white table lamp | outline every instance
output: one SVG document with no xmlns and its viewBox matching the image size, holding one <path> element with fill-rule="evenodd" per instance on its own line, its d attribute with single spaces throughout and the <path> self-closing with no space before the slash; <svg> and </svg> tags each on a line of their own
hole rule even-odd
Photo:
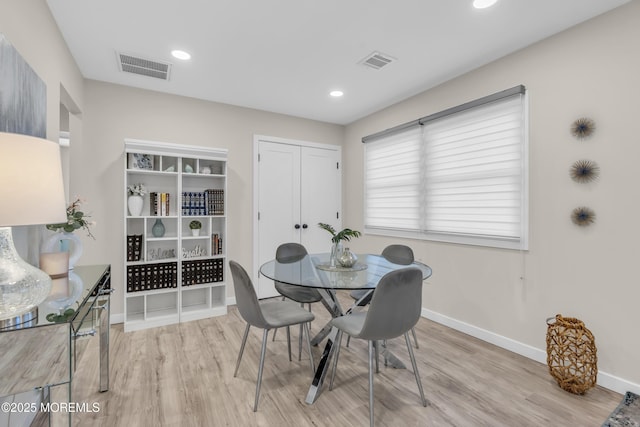
<svg viewBox="0 0 640 427">
<path fill-rule="evenodd" d="M 0 205 L 0 321 L 19 316 L 28 312 L 45 300 L 51 288 L 51 279 L 47 274 L 21 259 L 14 247 L 11 226 L 43 224 L 65 222 L 67 218 L 59 145 L 47 140 L 25 135 L 0 132 Z"/>
</svg>

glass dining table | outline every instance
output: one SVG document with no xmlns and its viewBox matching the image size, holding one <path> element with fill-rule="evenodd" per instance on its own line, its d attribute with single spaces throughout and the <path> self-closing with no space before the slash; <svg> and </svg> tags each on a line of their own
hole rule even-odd
<svg viewBox="0 0 640 427">
<path fill-rule="evenodd" d="M 332 266 L 329 261 L 330 254 L 309 254 L 300 259 L 283 261 L 272 260 L 262 265 L 259 271 L 262 275 L 270 279 L 292 285 L 315 288 L 322 294 L 322 302 L 333 318 L 350 313 L 354 308 L 367 304 L 371 297 L 376 286 L 384 275 L 394 270 L 410 267 L 420 269 L 424 280 L 431 276 L 432 270 L 428 265 L 415 261 L 410 265 L 395 264 L 380 255 L 370 254 L 358 254 L 356 264 L 349 268 L 339 266 Z M 308 404 L 314 403 L 320 394 L 324 380 L 328 372 L 331 359 L 335 351 L 336 338 L 338 330 L 329 323 L 313 338 L 312 344 L 317 345 L 327 337 L 327 341 L 306 398 Z M 345 311 L 342 307 L 336 294 L 336 290 L 368 290 L 349 308 Z M 404 364 L 391 353 L 385 349 L 387 358 L 394 367 L 404 368 Z"/>
</svg>

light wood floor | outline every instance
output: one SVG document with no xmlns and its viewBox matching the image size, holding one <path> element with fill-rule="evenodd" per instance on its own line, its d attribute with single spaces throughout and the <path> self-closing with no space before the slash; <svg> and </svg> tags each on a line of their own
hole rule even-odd
<svg viewBox="0 0 640 427">
<path fill-rule="evenodd" d="M 368 426 L 367 343 L 353 339 L 349 348 L 342 347 L 334 391 L 329 391 L 326 383 L 322 394 L 314 405 L 304 403 L 311 376 L 307 353 L 303 350 L 302 362 L 297 361 L 297 327 L 292 330 L 294 361 L 288 362 L 285 331 L 278 331 L 275 343 L 269 336 L 260 403 L 256 414 L 252 410 L 262 332 L 252 328 L 238 376 L 232 377 L 245 324 L 234 306 L 226 316 L 124 334 L 122 324 L 111 328 L 111 380 L 109 393 L 98 393 L 96 354 L 98 345 L 90 345 L 75 376 L 74 402 L 100 403 L 100 412 L 74 414 L 74 426 L 279 426 Z M 422 318 L 416 328 L 420 347 L 416 355 L 428 406 L 422 407 L 412 371 L 381 367 L 380 373 L 375 375 L 375 418 L 377 426 L 568 426 L 600 426 L 623 396 L 596 386 L 581 397 L 560 390 L 543 365 Z M 314 334 L 329 318 L 324 307 L 316 304 L 313 308 L 316 318 L 311 329 Z M 400 358 L 408 362 L 408 354 L 402 338 L 388 344 Z M 317 362 L 323 344 L 313 349 Z"/>
</svg>

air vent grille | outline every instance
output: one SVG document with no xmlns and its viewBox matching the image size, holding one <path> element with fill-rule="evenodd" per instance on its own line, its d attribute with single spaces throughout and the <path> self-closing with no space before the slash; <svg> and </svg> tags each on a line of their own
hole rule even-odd
<svg viewBox="0 0 640 427">
<path fill-rule="evenodd" d="M 118 53 L 118 60 L 120 71 L 141 75 L 165 80 L 169 80 L 169 77 L 171 68 L 171 64 L 147 59 L 126 54 Z"/>
<path fill-rule="evenodd" d="M 375 69 L 380 69 L 395 61 L 395 59 L 385 54 L 378 52 L 373 52 L 362 60 L 360 63 Z"/>
</svg>

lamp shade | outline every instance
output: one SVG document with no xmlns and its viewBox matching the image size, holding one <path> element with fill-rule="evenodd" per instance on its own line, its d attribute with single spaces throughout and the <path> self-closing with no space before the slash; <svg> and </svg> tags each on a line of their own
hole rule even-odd
<svg viewBox="0 0 640 427">
<path fill-rule="evenodd" d="M 20 258 L 13 243 L 11 226 L 67 222 L 66 207 L 59 147 L 56 143 L 44 139 L 18 134 L 0 133 L 0 158 L 2 162 L 0 169 L 0 321 L 2 327 L 15 324 L 13 319 L 30 312 L 47 297 L 51 289 L 51 279 L 46 273 L 30 265 Z"/>
<path fill-rule="evenodd" d="M 25 135 L 0 132 L 0 156 L 2 163 L 0 170 L 0 226 L 10 226 L 58 223 L 67 221 L 66 206 L 59 145 L 52 141 Z"/>
</svg>

